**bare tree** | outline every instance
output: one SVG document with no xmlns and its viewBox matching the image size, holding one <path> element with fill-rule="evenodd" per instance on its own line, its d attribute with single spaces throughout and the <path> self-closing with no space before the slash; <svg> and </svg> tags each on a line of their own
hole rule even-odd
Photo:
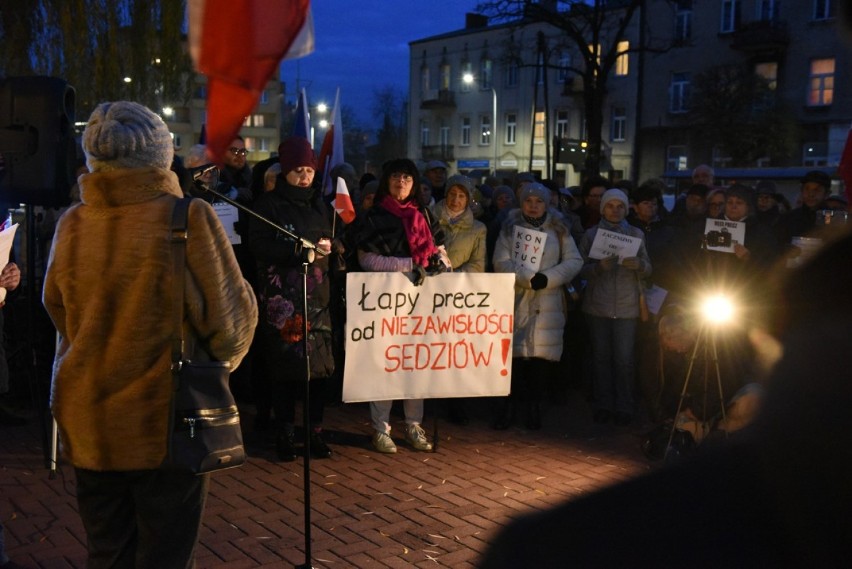
<svg viewBox="0 0 852 569">
<path fill-rule="evenodd" d="M 167 103 L 181 103 L 188 100 L 192 66 L 186 50 L 184 27 L 186 9 L 185 0 L 19 0 L 0 4 L 0 76 L 48 75 L 63 78 L 77 90 L 77 116 L 86 116 L 100 102 L 105 100 L 132 99 L 156 109 Z"/>
<path fill-rule="evenodd" d="M 400 150 L 406 148 L 407 116 L 406 110 L 407 102 L 404 94 L 391 85 L 373 91 L 374 100 L 372 110 L 373 117 L 375 121 L 374 125 L 378 127 L 376 131 L 376 144 L 369 149 L 368 158 L 372 164 L 379 165 L 390 159 L 401 157 Z"/>
<path fill-rule="evenodd" d="M 564 33 L 565 45 L 572 45 L 579 57 L 571 59 L 578 64 L 567 69 L 582 78 L 583 88 L 582 95 L 584 106 L 588 142 L 585 172 L 587 176 L 599 174 L 603 158 L 602 147 L 603 136 L 604 106 L 610 72 L 621 54 L 618 50 L 619 42 L 625 38 L 627 30 L 644 0 L 497 0 L 479 3 L 476 10 L 491 17 L 494 21 L 515 22 L 520 26 L 541 22 L 548 24 Z"/>
</svg>

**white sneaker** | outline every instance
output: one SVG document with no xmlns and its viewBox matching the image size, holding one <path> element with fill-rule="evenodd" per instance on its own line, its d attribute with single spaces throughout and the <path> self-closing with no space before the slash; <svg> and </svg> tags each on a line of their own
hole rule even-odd
<svg viewBox="0 0 852 569">
<path fill-rule="evenodd" d="M 378 452 L 392 454 L 397 452 L 397 448 L 391 437 L 386 433 L 377 431 L 372 438 L 372 443 L 374 447 Z"/>
<path fill-rule="evenodd" d="M 415 423 L 407 427 L 406 434 L 406 439 L 416 450 L 423 451 L 431 451 L 433 447 L 431 443 L 427 440 L 426 434 L 424 430 L 420 425 Z"/>
</svg>

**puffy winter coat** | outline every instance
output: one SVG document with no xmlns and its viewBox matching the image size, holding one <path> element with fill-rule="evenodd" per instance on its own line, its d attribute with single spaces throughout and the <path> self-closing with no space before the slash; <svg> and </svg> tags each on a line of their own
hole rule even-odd
<svg viewBox="0 0 852 569">
<path fill-rule="evenodd" d="M 513 357 L 535 357 L 557 362 L 562 355 L 566 305 L 565 287 L 579 272 L 583 263 L 570 231 L 562 216 L 549 208 L 544 223 L 536 228 L 524 220 L 520 208 L 510 211 L 502 226 L 496 242 L 493 260 L 495 272 L 512 272 L 516 273 L 513 348 Z M 530 282 L 536 272 L 523 267 L 515 261 L 515 226 L 543 232 L 547 235 L 538 271 L 547 277 L 547 286 L 539 290 L 532 290 Z"/>
<path fill-rule="evenodd" d="M 454 271 L 461 272 L 484 272 L 486 256 L 486 226 L 475 219 L 470 208 L 466 208 L 463 214 L 455 221 L 451 221 L 446 209 L 446 202 L 443 200 L 435 205 L 434 212 L 444 233 L 446 250 Z"/>
<path fill-rule="evenodd" d="M 54 362 L 51 402 L 65 456 L 76 467 L 100 471 L 122 471 L 158 468 L 166 458 L 170 403 L 173 383 L 171 368 L 174 280 L 172 266 L 171 223 L 173 207 L 182 192 L 175 174 L 155 167 L 90 173 L 80 178 L 82 203 L 71 207 L 59 220 L 48 263 L 43 292 L 44 305 L 62 338 Z M 186 354 L 191 360 L 228 360 L 236 368 L 249 349 L 257 320 L 257 306 L 251 286 L 243 279 L 227 237 L 210 204 L 194 199 L 189 206 L 184 299 Z"/>
</svg>

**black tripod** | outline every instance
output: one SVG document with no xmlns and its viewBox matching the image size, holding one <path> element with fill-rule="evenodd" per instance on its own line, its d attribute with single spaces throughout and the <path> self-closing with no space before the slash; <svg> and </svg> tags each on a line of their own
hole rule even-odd
<svg viewBox="0 0 852 569">
<path fill-rule="evenodd" d="M 708 375 L 708 356 L 712 362 L 715 373 L 723 422 L 726 420 L 725 406 L 716 339 L 718 330 L 713 324 L 705 323 L 700 328 L 692 351 L 674 419 L 665 449 L 663 458 L 666 459 L 671 448 L 674 435 L 678 425 L 678 421 L 688 389 L 699 348 L 703 348 L 705 361 L 704 380 L 704 415 L 706 419 Z"/>
<path fill-rule="evenodd" d="M 305 371 L 303 410 L 303 426 L 305 434 L 303 471 L 304 485 L 303 489 L 304 503 L 305 564 L 295 566 L 299 569 L 311 569 L 311 501 L 310 478 L 310 458 L 311 454 L 310 441 L 310 362 L 308 352 L 308 314 L 307 291 L 307 275 L 309 265 L 313 263 L 317 255 L 323 256 L 327 254 L 318 248 L 316 244 L 282 227 L 241 204 L 210 188 L 210 184 L 202 182 L 201 178 L 206 174 L 216 169 L 216 165 L 206 165 L 192 171 L 193 180 L 195 187 L 210 193 L 220 200 L 229 204 L 275 229 L 298 243 L 301 249 L 302 262 L 301 267 L 302 301 L 302 337 Z"/>
</svg>

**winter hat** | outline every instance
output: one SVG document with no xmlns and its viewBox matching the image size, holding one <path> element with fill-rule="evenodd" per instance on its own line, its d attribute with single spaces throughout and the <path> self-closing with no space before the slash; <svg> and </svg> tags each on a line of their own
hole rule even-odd
<svg viewBox="0 0 852 569">
<path fill-rule="evenodd" d="M 447 193 L 453 186 L 457 186 L 464 190 L 467 196 L 468 202 L 472 201 L 472 195 L 473 185 L 471 180 L 466 176 L 458 174 L 452 176 L 447 180 L 446 185 Z"/>
<path fill-rule="evenodd" d="M 492 200 L 495 204 L 497 202 L 499 197 L 503 195 L 508 195 L 510 202 L 510 207 L 517 207 L 516 197 L 511 187 L 504 185 L 498 185 L 494 190 L 492 196 Z"/>
<path fill-rule="evenodd" d="M 526 185 L 520 192 L 520 200 L 522 204 L 528 197 L 533 196 L 539 197 L 543 201 L 546 203 L 550 202 L 551 193 L 549 189 L 540 183 L 535 182 Z"/>
<path fill-rule="evenodd" d="M 618 200 L 624 204 L 625 209 L 629 209 L 629 203 L 627 195 L 620 189 L 613 188 L 608 190 L 601 196 L 600 209 L 601 215 L 604 211 L 604 207 L 609 201 Z"/>
<path fill-rule="evenodd" d="M 279 162 L 281 166 L 282 174 L 285 176 L 290 172 L 300 167 L 310 167 L 316 170 L 316 159 L 313 151 L 307 139 L 297 136 L 290 136 L 280 143 L 278 148 Z"/>
<path fill-rule="evenodd" d="M 88 168 L 91 172 L 134 168 L 153 167 L 167 169 L 171 167 L 174 155 L 173 141 L 168 128 L 161 118 L 147 107 L 131 101 L 119 101 L 99 104 L 92 113 L 82 136 L 82 144 Z"/>
<path fill-rule="evenodd" d="M 710 190 L 708 186 L 703 184 L 692 184 L 687 191 L 685 195 L 695 195 L 699 196 L 704 199 L 706 199 Z"/>
<path fill-rule="evenodd" d="M 647 201 L 658 202 L 662 197 L 660 189 L 651 184 L 642 184 L 632 192 L 632 198 L 634 203 L 638 204 Z"/>
<path fill-rule="evenodd" d="M 755 198 L 756 200 L 754 189 L 750 186 L 738 183 L 733 183 L 727 188 L 726 193 L 727 197 L 736 197 L 741 199 L 746 202 L 746 203 L 752 212 L 754 209 Z"/>
<path fill-rule="evenodd" d="M 376 193 L 379 185 L 379 180 L 375 179 L 370 181 L 365 185 L 361 191 L 361 196 L 362 198 L 367 195 L 374 194 Z"/>
<path fill-rule="evenodd" d="M 760 195 L 765 194 L 772 196 L 774 196 L 777 192 L 776 184 L 769 180 L 762 180 L 757 183 L 755 187 L 756 194 Z"/>
</svg>

